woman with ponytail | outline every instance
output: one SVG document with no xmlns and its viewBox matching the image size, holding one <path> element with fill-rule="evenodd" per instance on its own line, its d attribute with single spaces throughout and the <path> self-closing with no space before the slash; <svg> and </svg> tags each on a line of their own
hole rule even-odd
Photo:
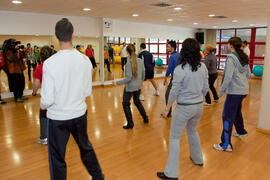
<svg viewBox="0 0 270 180">
<path fill-rule="evenodd" d="M 249 84 L 248 79 L 250 76 L 249 58 L 243 51 L 241 48 L 242 46 L 242 40 L 238 37 L 232 37 L 228 42 L 228 48 L 231 53 L 227 56 L 225 69 L 223 75 L 222 84 L 219 92 L 219 96 L 222 96 L 225 92 L 227 95 L 224 106 L 223 113 L 223 130 L 221 138 L 221 144 L 214 144 L 214 149 L 222 151 L 232 151 L 231 137 L 233 124 L 235 126 L 236 132 L 233 133 L 234 136 L 238 137 L 247 135 L 247 132 L 244 127 L 243 119 L 241 110 L 242 108 L 242 102 L 245 97 L 249 94 Z"/>
<path fill-rule="evenodd" d="M 135 105 L 139 111 L 142 117 L 143 117 L 144 123 L 148 123 L 148 118 L 146 114 L 145 110 L 139 99 L 142 83 L 145 77 L 145 69 L 143 61 L 136 56 L 135 51 L 135 45 L 131 44 L 127 46 L 127 51 L 128 55 L 127 62 L 125 66 L 125 78 L 122 80 L 115 83 L 118 85 L 126 84 L 125 85 L 123 96 L 123 101 L 122 103 L 124 111 L 127 121 L 127 125 L 123 126 L 124 129 L 132 129 L 134 125 L 132 118 L 132 115 L 130 107 L 130 101 L 133 96 L 133 101 Z"/>
</svg>

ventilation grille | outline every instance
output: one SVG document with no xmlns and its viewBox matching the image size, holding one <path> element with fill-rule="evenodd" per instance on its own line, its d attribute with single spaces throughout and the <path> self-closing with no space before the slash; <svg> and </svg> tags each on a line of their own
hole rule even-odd
<svg viewBox="0 0 270 180">
<path fill-rule="evenodd" d="M 162 2 L 152 5 L 158 7 L 164 7 L 162 8 L 166 7 L 174 6 L 172 5 L 174 4 L 170 4 L 165 2 Z"/>
</svg>

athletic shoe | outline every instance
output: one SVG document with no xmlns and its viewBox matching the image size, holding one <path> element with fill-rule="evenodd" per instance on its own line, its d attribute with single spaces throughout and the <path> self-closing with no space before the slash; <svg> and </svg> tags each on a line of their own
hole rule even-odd
<svg viewBox="0 0 270 180">
<path fill-rule="evenodd" d="M 144 101 L 144 96 L 141 94 L 140 93 L 139 100 Z"/>
<path fill-rule="evenodd" d="M 237 132 L 233 132 L 233 136 L 238 137 L 246 137 L 247 136 L 247 132 L 246 134 L 238 134 Z"/>
<path fill-rule="evenodd" d="M 14 101 L 18 103 L 23 103 L 25 101 L 21 98 L 19 98 Z"/>
<path fill-rule="evenodd" d="M 0 100 L 0 104 L 7 104 L 7 102 L 1 99 Z"/>
<path fill-rule="evenodd" d="M 228 145 L 226 149 L 224 149 L 219 145 L 221 144 L 215 144 L 214 143 L 213 148 L 219 151 L 223 151 L 232 152 L 232 148 L 231 145 Z"/>
<path fill-rule="evenodd" d="M 219 99 L 215 100 L 212 100 L 217 103 L 218 101 L 219 103 Z"/>
<path fill-rule="evenodd" d="M 46 145 L 48 144 L 47 139 L 47 138 L 42 139 L 38 138 L 37 141 L 37 143 L 41 144 Z"/>
<path fill-rule="evenodd" d="M 168 177 L 163 173 L 165 172 L 157 172 L 157 176 L 161 179 L 166 180 L 178 180 L 178 178 L 174 178 Z"/>
<path fill-rule="evenodd" d="M 160 96 L 160 93 L 157 91 L 155 91 L 154 95 L 156 96 Z"/>
<path fill-rule="evenodd" d="M 194 164 L 198 166 L 203 166 L 203 163 L 195 163 L 191 157 L 190 158 L 190 159 L 193 163 Z"/>
<path fill-rule="evenodd" d="M 204 105 L 207 106 L 211 106 L 213 104 L 206 103 L 205 101 Z"/>
<path fill-rule="evenodd" d="M 24 101 L 30 99 L 27 97 L 21 97 L 22 101 L 23 99 Z"/>
</svg>

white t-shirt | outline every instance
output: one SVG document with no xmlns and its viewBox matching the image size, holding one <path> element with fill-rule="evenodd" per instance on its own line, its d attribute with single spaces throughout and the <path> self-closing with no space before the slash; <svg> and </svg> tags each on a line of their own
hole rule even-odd
<svg viewBox="0 0 270 180">
<path fill-rule="evenodd" d="M 247 45 L 244 49 L 243 47 L 244 54 L 245 52 L 248 56 L 249 58 L 250 56 L 250 50 L 248 46 Z"/>
<path fill-rule="evenodd" d="M 91 95 L 92 89 L 92 66 L 87 56 L 86 56 L 75 49 L 70 50 L 61 50 L 57 53 L 52 56 L 44 62 L 43 69 L 43 78 L 41 92 L 41 101 L 40 105 L 42 109 L 47 109 L 47 118 L 54 120 L 70 120 L 84 115 L 87 109 L 87 106 L 85 102 L 85 98 Z"/>
<path fill-rule="evenodd" d="M 126 46 L 127 47 L 126 45 L 125 47 L 121 46 L 121 55 L 120 53 L 121 57 L 122 57 L 126 58 L 127 56 Z"/>
</svg>

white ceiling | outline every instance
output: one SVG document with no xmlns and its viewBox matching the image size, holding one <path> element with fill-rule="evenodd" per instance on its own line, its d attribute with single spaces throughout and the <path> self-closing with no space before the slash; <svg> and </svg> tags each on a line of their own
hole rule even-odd
<svg viewBox="0 0 270 180">
<path fill-rule="evenodd" d="M 100 17 L 110 18 L 123 20 L 172 25 L 199 28 L 213 28 L 215 25 L 218 28 L 249 27 L 250 23 L 256 26 L 266 26 L 267 18 L 267 14 L 269 13 L 270 5 L 270 0 L 169 0 L 165 1 L 157 0 L 78 0 L 80 1 L 72 0 L 21 0 L 23 3 L 19 5 L 12 4 L 10 0 L 0 0 L 0 10 L 30 12 L 79 16 Z M 160 2 L 167 2 L 173 4 L 173 6 L 164 8 L 155 7 L 152 5 Z M 207 17 L 210 14 L 226 16 L 229 18 L 223 19 L 215 19 Z M 91 12 L 85 12 L 81 10 L 84 8 L 91 8 Z M 176 11 L 172 8 L 181 6 L 182 10 Z M 131 17 L 134 13 L 139 14 L 139 17 Z M 167 19 L 173 19 L 173 22 L 168 22 Z M 238 20 L 238 23 L 233 23 L 232 20 Z M 194 22 L 200 23 L 197 25 L 193 25 Z"/>
</svg>

